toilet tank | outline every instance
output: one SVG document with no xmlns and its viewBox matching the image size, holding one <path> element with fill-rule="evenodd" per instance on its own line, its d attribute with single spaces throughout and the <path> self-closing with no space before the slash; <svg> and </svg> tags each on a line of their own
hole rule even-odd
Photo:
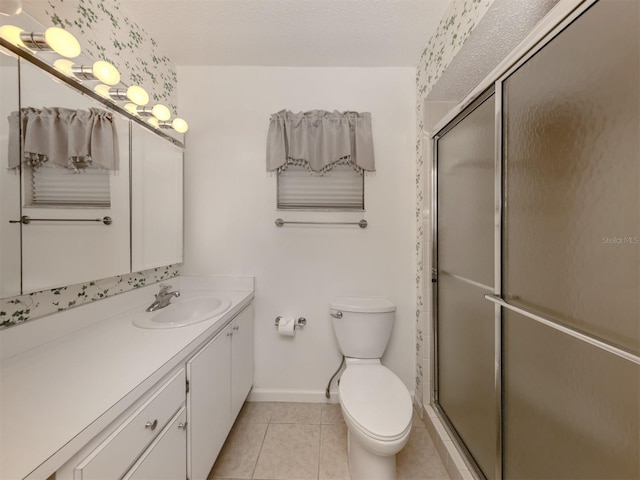
<svg viewBox="0 0 640 480">
<path fill-rule="evenodd" d="M 359 358 L 381 358 L 389 341 L 395 316 L 396 306 L 388 299 L 377 297 L 344 297 L 335 297 L 330 304 L 330 311 L 333 321 L 334 331 L 341 351 L 346 357 Z"/>
</svg>

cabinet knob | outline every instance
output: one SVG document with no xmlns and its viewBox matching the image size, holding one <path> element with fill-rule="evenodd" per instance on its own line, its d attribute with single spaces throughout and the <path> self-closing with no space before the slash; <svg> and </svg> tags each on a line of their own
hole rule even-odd
<svg viewBox="0 0 640 480">
<path fill-rule="evenodd" d="M 234 326 L 233 329 L 234 331 L 238 331 L 239 330 L 239 326 Z"/>
<path fill-rule="evenodd" d="M 179 423 L 178 425 L 178 429 L 182 429 L 186 430 L 187 426 L 187 422 L 183 422 L 185 423 Z"/>
<path fill-rule="evenodd" d="M 145 429 L 149 429 L 153 431 L 157 427 L 158 421 L 157 419 L 154 419 L 152 423 L 151 421 L 146 422 L 145 427 Z"/>
<path fill-rule="evenodd" d="M 233 332 L 228 332 L 226 335 L 229 337 L 231 337 L 233 334 Z"/>
</svg>

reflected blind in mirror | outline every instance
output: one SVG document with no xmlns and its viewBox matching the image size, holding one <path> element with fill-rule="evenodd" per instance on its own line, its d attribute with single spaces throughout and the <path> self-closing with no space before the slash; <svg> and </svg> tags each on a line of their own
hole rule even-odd
<svg viewBox="0 0 640 480">
<path fill-rule="evenodd" d="M 42 166 L 33 170 L 32 177 L 31 205 L 36 206 L 52 206 L 56 205 L 98 207 L 110 207 L 110 176 L 108 170 L 86 169 L 80 173 L 76 173 L 68 169 Z"/>
</svg>

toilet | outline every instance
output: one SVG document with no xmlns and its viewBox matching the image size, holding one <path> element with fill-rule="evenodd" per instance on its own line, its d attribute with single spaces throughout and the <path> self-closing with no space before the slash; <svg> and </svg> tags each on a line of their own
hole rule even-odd
<svg viewBox="0 0 640 480">
<path fill-rule="evenodd" d="M 387 299 L 374 297 L 337 297 L 330 303 L 330 312 L 333 319 L 334 330 L 340 350 L 345 357 L 346 368 L 339 381 L 339 394 L 342 413 L 348 429 L 348 454 L 349 468 L 352 480 L 392 480 L 396 478 L 396 455 L 407 443 L 412 424 L 412 404 L 409 392 L 403 382 L 390 370 L 381 364 L 381 358 L 389 341 L 395 316 L 396 306 Z"/>
</svg>

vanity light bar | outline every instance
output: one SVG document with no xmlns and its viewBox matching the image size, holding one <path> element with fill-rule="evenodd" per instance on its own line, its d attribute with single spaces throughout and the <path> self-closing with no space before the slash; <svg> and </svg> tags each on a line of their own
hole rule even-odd
<svg viewBox="0 0 640 480">
<path fill-rule="evenodd" d="M 157 104 L 152 107 L 137 107 L 136 112 L 138 115 L 148 117 L 153 116 L 162 122 L 167 121 L 171 118 L 171 113 L 169 108 L 162 104 Z"/>
<path fill-rule="evenodd" d="M 158 120 L 163 121 L 168 121 L 171 117 L 171 113 L 169 109 L 169 108 L 162 104 L 157 104 L 152 107 L 151 112 Z"/>
<path fill-rule="evenodd" d="M 136 109 L 136 114 L 140 116 L 147 117 L 153 116 L 152 112 L 152 108 L 149 107 L 139 106 Z"/>
<path fill-rule="evenodd" d="M 0 37 L 17 47 L 33 52 L 38 51 L 53 51 L 66 58 L 60 58 L 52 62 L 52 66 L 67 76 L 76 80 L 97 80 L 102 82 L 94 87 L 94 91 L 104 98 L 113 101 L 122 101 L 129 102 L 123 108 L 132 115 L 150 117 L 147 121 L 156 128 L 172 128 L 179 133 L 184 133 L 189 129 L 186 121 L 180 118 L 175 118 L 170 122 L 171 112 L 167 106 L 159 103 L 151 107 L 146 107 L 150 100 L 149 95 L 143 88 L 137 85 L 116 87 L 120 83 L 121 75 L 115 66 L 104 60 L 97 61 L 90 66 L 84 65 L 76 65 L 67 58 L 74 58 L 80 55 L 81 49 L 80 43 L 70 32 L 58 27 L 49 27 L 43 33 L 27 32 L 15 25 L 0 25 Z"/>
<path fill-rule="evenodd" d="M 95 62 L 92 66 L 87 66 L 83 65 L 79 66 L 72 65 L 70 70 L 73 75 L 79 79 L 92 80 L 98 80 L 105 84 L 113 86 L 118 84 L 120 81 L 120 74 L 116 67 L 104 60 L 100 60 Z"/>
<path fill-rule="evenodd" d="M 80 55 L 81 49 L 79 42 L 70 32 L 58 27 L 51 27 L 46 29 L 44 33 L 24 32 L 20 32 L 19 38 L 22 45 L 16 45 L 25 47 L 28 49 L 39 51 L 54 51 L 60 55 L 69 58 L 74 58 Z"/>
<path fill-rule="evenodd" d="M 142 106 L 147 104 L 149 100 L 149 95 L 143 88 L 136 85 L 133 85 L 126 88 L 113 88 L 103 84 L 95 86 L 94 90 L 103 97 L 110 100 L 133 102 L 135 105 Z"/>
<path fill-rule="evenodd" d="M 180 133 L 184 133 L 188 131 L 188 124 L 183 118 L 175 117 L 172 122 L 164 121 L 158 122 L 158 127 L 166 129 L 173 128 L 176 132 Z"/>
</svg>

